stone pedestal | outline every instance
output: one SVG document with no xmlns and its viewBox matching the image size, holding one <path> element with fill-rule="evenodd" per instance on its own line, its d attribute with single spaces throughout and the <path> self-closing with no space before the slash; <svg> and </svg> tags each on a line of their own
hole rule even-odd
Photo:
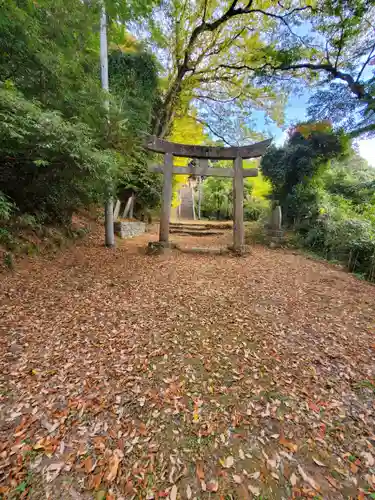
<svg viewBox="0 0 375 500">
<path fill-rule="evenodd" d="M 284 232 L 281 228 L 282 220 L 282 214 L 281 207 L 277 205 L 273 208 L 270 219 L 270 223 L 266 229 L 267 239 L 271 248 L 275 248 L 281 245 L 284 236 Z"/>
</svg>

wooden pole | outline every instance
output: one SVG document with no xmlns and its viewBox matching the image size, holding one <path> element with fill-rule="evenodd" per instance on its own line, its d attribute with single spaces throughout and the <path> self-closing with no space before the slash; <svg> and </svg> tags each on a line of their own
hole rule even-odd
<svg viewBox="0 0 375 500">
<path fill-rule="evenodd" d="M 132 202 L 132 194 L 128 199 L 124 210 L 123 215 L 122 217 L 125 218 L 128 216 Z"/>
<path fill-rule="evenodd" d="M 131 202 L 130 206 L 129 217 L 131 220 L 134 216 L 135 199 L 135 195 L 133 194 L 131 198 Z"/>
<path fill-rule="evenodd" d="M 116 204 L 114 209 L 114 213 L 113 216 L 115 222 L 118 218 L 121 206 L 121 204 L 120 200 L 117 199 Z"/>
<path fill-rule="evenodd" d="M 169 153 L 166 153 L 164 159 L 164 172 L 163 185 L 162 200 L 160 220 L 159 241 L 163 243 L 168 243 L 169 237 L 169 229 L 170 217 L 172 194 L 172 179 L 173 159 L 173 155 Z"/>
<path fill-rule="evenodd" d="M 237 157 L 234 161 L 234 168 L 233 191 L 233 223 L 234 221 L 233 230 L 233 247 L 235 251 L 241 251 L 244 245 L 244 220 L 243 197 L 244 185 L 242 167 L 242 157 Z"/>
</svg>

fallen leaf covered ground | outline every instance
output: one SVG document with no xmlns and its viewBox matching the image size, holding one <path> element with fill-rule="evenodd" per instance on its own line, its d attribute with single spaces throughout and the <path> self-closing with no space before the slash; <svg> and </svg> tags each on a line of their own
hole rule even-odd
<svg viewBox="0 0 375 500">
<path fill-rule="evenodd" d="M 0 305 L 1 317 L 0 498 L 63 499 L 188 499 L 375 498 L 375 348 L 374 329 L 375 287 L 334 267 L 288 251 L 255 246 L 247 257 L 196 255 L 175 252 L 164 256 L 146 255 L 143 250 L 152 234 L 121 242 L 115 251 L 101 247 L 102 235 L 98 232 L 76 247 L 67 250 L 53 259 L 40 258 L 20 264 L 16 272 L 1 275 Z M 178 237 L 190 246 L 214 246 L 231 238 L 228 230 L 223 237 Z"/>
</svg>

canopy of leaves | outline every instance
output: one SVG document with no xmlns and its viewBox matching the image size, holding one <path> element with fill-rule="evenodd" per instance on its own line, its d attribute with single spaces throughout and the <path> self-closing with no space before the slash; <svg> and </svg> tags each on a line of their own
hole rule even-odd
<svg viewBox="0 0 375 500">
<path fill-rule="evenodd" d="M 281 33 L 269 46 L 268 53 L 262 65 L 254 71 L 259 75 L 267 76 L 267 81 L 279 82 L 282 76 L 287 87 L 301 78 L 308 84 L 316 84 L 319 88 L 312 99 L 309 111 L 313 120 L 329 119 L 339 127 L 343 127 L 353 136 L 373 134 L 375 130 L 375 82 L 373 66 L 375 61 L 375 33 L 373 27 L 375 23 L 375 7 L 373 3 L 360 0 L 352 0 L 345 2 L 339 2 L 335 0 L 327 0 L 311 5 L 310 11 L 301 13 L 301 26 L 295 25 L 288 19 L 284 19 L 284 29 L 288 30 L 285 36 Z"/>
<path fill-rule="evenodd" d="M 39 100 L 45 107 L 57 109 L 67 117 L 77 117 L 95 127 L 105 117 L 101 104 L 101 89 L 99 77 L 99 34 L 98 29 L 99 11 L 96 7 L 77 0 L 42 0 L 37 2 L 9 0 L 1 2 L 0 31 L 0 77 L 2 81 L 10 80 L 27 98 Z"/>
<path fill-rule="evenodd" d="M 176 115 L 173 121 L 171 133 L 168 139 L 173 142 L 196 145 L 206 144 L 209 140 L 207 134 L 205 133 L 203 124 L 197 121 L 196 110 L 191 110 L 190 114 L 186 114 L 180 113 Z M 179 203 L 177 192 L 188 179 L 188 175 L 175 175 L 173 178 L 173 195 L 172 206 L 176 207 Z M 179 166 L 186 166 L 190 162 L 190 158 L 180 158 L 176 157 L 174 160 L 174 165 Z"/>
<path fill-rule="evenodd" d="M 328 122 L 321 123 L 303 123 L 291 130 L 290 137 L 283 148 L 270 148 L 261 161 L 261 167 L 264 174 L 272 182 L 272 196 L 279 200 L 283 210 L 284 221 L 296 231 L 299 243 L 326 258 L 334 259 L 344 263 L 350 270 L 358 272 L 370 280 L 375 280 L 375 199 L 374 195 L 375 179 L 375 170 L 371 167 L 351 149 L 347 136 L 333 132 Z"/>
<path fill-rule="evenodd" d="M 228 143 L 242 143 L 249 139 L 254 109 L 261 110 L 278 123 L 282 122 L 285 96 L 302 77 L 307 82 L 321 85 L 336 79 L 340 80 L 354 98 L 362 102 L 360 113 L 352 113 L 351 120 L 355 122 L 350 132 L 365 133 L 373 122 L 373 78 L 371 71 L 375 46 L 374 31 L 374 9 L 371 2 L 356 0 L 344 3 L 335 1 L 280 3 L 251 0 L 200 0 L 193 2 L 178 0 L 165 0 L 144 32 L 153 35 L 153 45 L 165 70 L 163 90 L 163 108 L 155 127 L 155 134 L 163 136 L 168 134 L 176 110 L 188 110 L 191 104 L 198 109 L 199 116 L 214 137 Z M 332 105 L 330 111 L 319 117 L 336 121 Z"/>
<path fill-rule="evenodd" d="M 153 35 L 153 42 L 165 71 L 163 90 L 163 109 L 155 128 L 155 134 L 162 136 L 168 135 L 176 110 L 188 110 L 191 104 L 198 109 L 198 116 L 206 125 L 214 137 L 229 143 L 240 143 L 248 140 L 252 112 L 255 109 L 264 111 L 272 120 L 282 123 L 284 99 L 281 86 L 272 81 L 272 85 L 260 80 L 248 67 L 260 67 L 269 52 L 270 37 L 286 19 L 297 22 L 300 9 L 271 2 L 227 0 L 199 0 L 195 2 L 188 2 L 180 0 L 168 0 L 163 2 L 145 33 Z"/>
</svg>

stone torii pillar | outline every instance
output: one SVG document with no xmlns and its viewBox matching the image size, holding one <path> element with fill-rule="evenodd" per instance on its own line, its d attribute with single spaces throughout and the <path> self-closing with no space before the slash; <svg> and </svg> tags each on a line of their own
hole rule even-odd
<svg viewBox="0 0 375 500">
<path fill-rule="evenodd" d="M 237 157 L 234 161 L 233 194 L 233 249 L 240 252 L 244 245 L 244 216 L 243 197 L 244 189 L 243 170 L 242 165 L 243 161 L 241 157 Z"/>
<path fill-rule="evenodd" d="M 164 157 L 163 180 L 162 202 L 161 205 L 160 226 L 159 231 L 159 242 L 167 245 L 169 240 L 169 232 L 170 218 L 172 195 L 172 186 L 173 164 L 173 155 L 167 152 Z"/>
<path fill-rule="evenodd" d="M 227 177 L 233 178 L 233 251 L 240 252 L 244 247 L 244 222 L 243 217 L 244 213 L 243 206 L 244 177 L 253 177 L 258 175 L 258 169 L 243 169 L 243 159 L 253 158 L 262 156 L 271 142 L 270 139 L 249 146 L 235 147 L 218 147 L 178 144 L 163 140 L 151 135 L 146 142 L 145 147 L 151 151 L 164 154 L 164 166 L 151 165 L 149 170 L 164 173 L 159 238 L 159 243 L 167 247 L 169 243 L 169 229 L 172 193 L 172 178 L 174 174 Z M 173 165 L 173 156 L 188 158 L 196 158 L 200 160 L 200 166 L 177 167 Z M 233 160 L 233 168 L 213 168 L 208 166 L 208 159 L 215 160 Z"/>
</svg>

